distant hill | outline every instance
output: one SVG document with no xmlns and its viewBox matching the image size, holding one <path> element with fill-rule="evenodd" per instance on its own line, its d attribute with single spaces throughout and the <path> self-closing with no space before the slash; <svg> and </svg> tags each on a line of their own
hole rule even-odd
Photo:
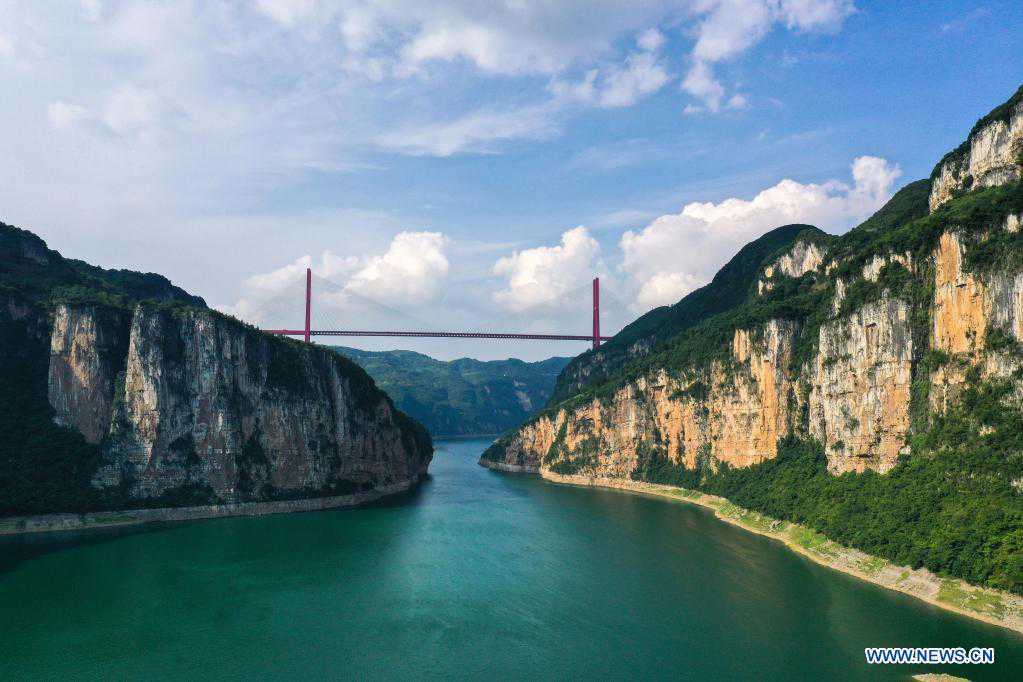
<svg viewBox="0 0 1023 682">
<path fill-rule="evenodd" d="M 572 358 L 554 357 L 540 362 L 526 362 L 516 359 L 485 362 L 467 358 L 446 362 L 416 352 L 399 350 L 378 352 L 335 346 L 334 349 L 361 365 L 373 378 L 379 387 L 388 393 L 400 409 L 417 419 L 434 435 L 463 435 L 496 434 L 519 425 L 547 402 L 552 393 L 556 377 Z"/>
</svg>

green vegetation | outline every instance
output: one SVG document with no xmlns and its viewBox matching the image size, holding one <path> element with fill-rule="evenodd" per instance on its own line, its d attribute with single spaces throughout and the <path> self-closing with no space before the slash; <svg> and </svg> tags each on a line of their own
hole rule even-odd
<svg viewBox="0 0 1023 682">
<path fill-rule="evenodd" d="M 5 290 L 18 292 L 28 299 L 36 302 L 97 304 L 117 308 L 127 308 L 139 301 L 147 300 L 163 303 L 175 302 L 205 309 L 205 301 L 171 284 L 165 277 L 154 273 L 142 273 L 126 270 L 106 270 L 78 260 L 64 258 L 58 253 L 47 248 L 45 242 L 33 233 L 0 222 L 0 295 Z"/>
<path fill-rule="evenodd" d="M 676 304 L 652 310 L 624 328 L 597 351 L 589 350 L 573 360 L 559 377 L 553 400 L 558 401 L 566 399 L 577 393 L 581 386 L 600 384 L 614 377 L 616 373 L 629 365 L 637 347 L 653 355 L 670 343 L 677 335 L 712 317 L 730 310 L 743 303 L 754 289 L 763 267 L 774 260 L 799 240 L 824 244 L 833 238 L 812 225 L 793 224 L 774 229 L 741 249 L 715 276 L 710 283 L 691 293 Z"/>
<path fill-rule="evenodd" d="M 826 260 L 837 264 L 828 276 L 813 271 L 798 278 L 776 277 L 772 289 L 759 296 L 752 289 L 756 271 L 746 274 L 750 286 L 743 290 L 741 303 L 727 306 L 724 311 L 687 318 L 690 325 L 680 332 L 667 322 L 648 342 L 654 349 L 630 360 L 610 361 L 611 372 L 602 370 L 606 363 L 592 369 L 591 378 L 571 395 L 560 400 L 557 392 L 544 413 L 596 400 L 608 401 L 615 391 L 656 368 L 664 368 L 680 377 L 693 376 L 716 360 L 728 370 L 731 340 L 736 329 L 756 330 L 769 320 L 788 320 L 798 326 L 792 361 L 793 369 L 801 366 L 816 353 L 820 326 L 850 314 L 892 292 L 911 306 L 914 347 L 926 348 L 933 283 L 930 258 L 942 233 L 950 229 L 963 235 L 966 249 L 964 266 L 981 274 L 995 268 L 1023 267 L 1023 234 L 1000 231 L 988 238 L 991 229 L 1001 224 L 1009 213 L 1023 212 L 1023 182 L 977 190 L 948 202 L 932 214 L 927 214 L 925 181 L 908 184 L 876 215 L 844 236 L 827 241 Z M 875 283 L 862 276 L 863 267 L 875 257 L 908 253 L 919 271 L 914 275 L 896 261 L 883 266 Z M 846 280 L 846 296 L 837 317 L 831 308 L 837 279 Z M 558 381 L 563 383 L 586 354 L 570 363 Z M 920 215 L 904 225 L 892 226 L 893 220 Z M 779 254 L 773 249 L 761 264 L 768 263 Z"/>
<path fill-rule="evenodd" d="M 971 590 L 952 580 L 944 580 L 941 584 L 937 598 L 941 602 L 952 604 L 961 608 L 1001 618 L 1005 613 L 1005 607 L 1003 601 L 997 596 L 978 590 Z"/>
<path fill-rule="evenodd" d="M 909 450 L 889 472 L 830 474 L 823 446 L 804 437 L 780 441 L 778 458 L 737 470 L 717 460 L 709 450 L 698 452 L 693 469 L 675 463 L 683 453 L 669 453 L 657 435 L 638 444 L 634 479 L 678 486 L 728 498 L 723 515 L 738 507 L 806 527 L 792 530 L 795 543 L 826 554 L 831 542 L 858 548 L 880 558 L 863 566 L 864 572 L 880 572 L 887 562 L 919 567 L 976 584 L 1023 592 L 1023 396 L 1018 389 L 1023 375 L 1004 381 L 981 381 L 976 370 L 969 371 L 959 399 L 942 414 L 933 414 L 928 403 L 932 372 L 952 363 L 965 371 L 968 360 L 930 349 L 935 270 L 933 255 L 944 232 L 956 233 L 964 247 L 963 268 L 981 278 L 1023 270 L 1023 234 L 999 229 L 1009 214 L 1023 213 L 1023 182 L 963 191 L 931 214 L 927 203 L 932 181 L 922 180 L 906 185 L 875 215 L 841 237 L 830 237 L 804 225 L 781 228 L 748 246 L 708 285 L 674 305 L 644 315 L 598 352 L 585 354 L 567 366 L 545 415 L 597 400 L 606 403 L 619 390 L 654 371 L 665 370 L 683 387 L 684 396 L 700 401 L 716 389 L 707 385 L 707 370 L 715 363 L 726 375 L 741 370 L 731 357 L 731 341 L 738 328 L 756 337 L 770 319 L 788 325 L 795 338 L 789 373 L 808 391 L 802 370 L 816 355 L 822 325 L 841 324 L 873 303 L 893 299 L 908 307 L 912 361 Z M 800 239 L 812 239 L 824 247 L 826 268 L 796 278 L 774 275 L 771 290 L 759 295 L 754 288 L 764 266 Z M 1023 360 L 1023 346 L 1005 330 L 992 326 L 985 334 L 985 350 Z M 1023 97 L 1023 88 L 978 123 L 971 135 L 993 120 L 1004 120 Z M 982 593 L 967 595 L 974 608 L 995 612 L 997 606 Z M 807 413 L 795 416 L 795 433 L 806 434 Z M 882 263 L 874 281 L 864 277 L 865 265 Z M 951 594 L 952 582 L 944 595 L 957 603 L 967 598 Z M 840 280 L 844 298 L 835 310 Z M 493 455 L 506 446 L 499 440 Z"/>
<path fill-rule="evenodd" d="M 499 433 L 519 425 L 549 399 L 557 375 L 568 362 L 568 358 L 555 357 L 539 362 L 525 362 L 515 359 L 484 362 L 466 358 L 447 362 L 409 351 L 374 352 L 336 346 L 335 350 L 364 368 L 381 388 L 391 396 L 399 408 L 424 424 L 430 433 L 437 435 L 466 435 Z"/>
<path fill-rule="evenodd" d="M 32 333 L 29 320 L 6 320 L 0 318 L 0 458 L 0 516 L 50 511 L 54 509 L 78 510 L 95 508 L 102 501 L 88 483 L 102 460 L 99 448 L 86 442 L 79 432 L 56 425 L 52 420 L 53 412 L 48 402 L 45 390 L 49 356 L 42 351 L 45 347 L 25 343 Z"/>
<path fill-rule="evenodd" d="M 941 168 L 946 162 L 955 161 L 957 165 L 961 164 L 968 152 L 973 138 L 985 127 L 997 121 L 1008 122 L 1014 109 L 1023 99 L 1023 85 L 1007 100 L 976 122 L 966 139 L 960 146 L 946 154 L 936 165 L 931 174 L 931 179 L 936 178 L 940 173 Z"/>
<path fill-rule="evenodd" d="M 643 479 L 694 488 L 723 497 L 744 508 L 807 526 L 806 536 L 793 537 L 797 543 L 816 551 L 826 551 L 826 539 L 859 549 L 897 564 L 926 568 L 937 573 L 962 578 L 972 583 L 1023 592 L 1023 499 L 1016 487 L 1023 478 L 1023 410 L 1010 382 L 980 382 L 974 375 L 961 400 L 943 415 L 934 415 L 932 426 L 914 440 L 913 452 L 885 475 L 873 472 L 829 474 L 825 454 L 818 443 L 792 438 L 780 441 L 778 458 L 737 470 L 721 463 L 717 472 L 676 469 L 674 478 L 669 474 Z"/>
<path fill-rule="evenodd" d="M 0 516 L 44 513 L 56 511 L 78 512 L 139 507 L 206 505 L 220 502 L 207 485 L 187 484 L 146 500 L 131 499 L 127 485 L 101 492 L 90 484 L 103 461 L 105 443 L 89 444 L 76 430 L 57 425 L 48 398 L 50 315 L 57 304 L 85 305 L 115 339 L 108 339 L 109 348 L 97 349 L 111 355 L 110 364 L 118 374 L 115 401 L 122 400 L 124 376 L 123 365 L 133 311 L 141 305 L 158 330 L 154 340 L 171 363 L 185 357 L 187 340 L 180 333 L 180 320 L 205 315 L 243 335 L 247 352 L 263 361 L 248 363 L 250 373 L 266 365 L 269 390 L 298 394 L 309 389 L 310 377 L 328 378 L 335 370 L 349 386 L 357 407 L 370 412 L 389 399 L 362 368 L 344 356 L 311 348 L 299 342 L 267 335 L 235 319 L 207 308 L 202 299 L 188 294 L 160 275 L 101 269 L 82 262 L 63 258 L 34 234 L 0 223 Z M 266 456 L 249 442 L 238 456 L 248 466 L 238 482 L 242 498 L 268 493 L 265 485 L 261 491 L 248 472 L 266 462 Z M 421 451 L 432 449 L 429 433 L 417 422 L 397 410 L 393 415 L 408 449 Z M 169 450 L 188 467 L 200 463 L 190 436 L 171 442 Z M 348 483 L 338 482 L 328 492 L 350 489 Z M 254 373 L 249 380 L 262 381 Z"/>
</svg>

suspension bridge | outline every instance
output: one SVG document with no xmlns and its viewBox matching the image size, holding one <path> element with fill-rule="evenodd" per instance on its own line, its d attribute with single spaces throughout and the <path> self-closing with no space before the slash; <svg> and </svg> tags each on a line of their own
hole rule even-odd
<svg viewBox="0 0 1023 682">
<path fill-rule="evenodd" d="M 612 338 L 600 334 L 600 286 L 599 277 L 592 280 L 592 332 L 588 334 L 554 334 L 470 331 L 424 331 L 402 330 L 373 330 L 330 328 L 312 328 L 313 286 L 313 277 L 311 268 L 307 268 L 305 275 L 305 323 L 303 329 L 262 329 L 266 333 L 278 335 L 303 337 L 306 342 L 310 342 L 312 337 L 328 336 L 343 337 L 403 337 L 426 338 L 464 338 L 563 341 L 589 341 L 594 349 L 598 348 L 601 342 Z"/>
</svg>

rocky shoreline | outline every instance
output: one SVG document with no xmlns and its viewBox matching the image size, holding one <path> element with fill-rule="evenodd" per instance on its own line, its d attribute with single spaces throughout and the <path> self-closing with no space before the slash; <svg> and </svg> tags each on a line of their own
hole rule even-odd
<svg viewBox="0 0 1023 682">
<path fill-rule="evenodd" d="M 33 516 L 11 517 L 0 519 L 0 536 L 33 533 L 74 531 L 153 523 L 239 516 L 259 516 L 273 514 L 308 512 L 363 505 L 389 496 L 407 492 L 416 486 L 426 474 L 421 474 L 407 480 L 382 486 L 373 490 L 338 496 L 261 502 L 252 502 L 202 506 L 143 509 L 81 513 L 59 513 Z"/>
<path fill-rule="evenodd" d="M 935 606 L 1023 634 L 1023 597 L 1008 592 L 975 586 L 958 579 L 940 577 L 926 570 L 894 565 L 885 560 L 839 544 L 804 526 L 775 519 L 737 506 L 726 499 L 679 487 L 621 479 L 559 474 L 545 470 L 481 460 L 480 465 L 499 471 L 522 473 L 536 473 L 549 482 L 569 485 L 615 489 L 687 502 L 713 510 L 718 519 L 747 530 L 782 542 L 788 547 L 817 563 L 883 587 L 915 597 Z"/>
</svg>

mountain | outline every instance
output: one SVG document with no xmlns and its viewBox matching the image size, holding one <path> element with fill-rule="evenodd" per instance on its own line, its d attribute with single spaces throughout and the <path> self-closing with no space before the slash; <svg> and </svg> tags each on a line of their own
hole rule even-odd
<svg viewBox="0 0 1023 682">
<path fill-rule="evenodd" d="M 671 338 L 707 317 L 733 309 L 745 300 L 764 265 L 774 259 L 794 243 L 801 244 L 800 250 L 791 256 L 803 261 L 792 263 L 789 267 L 803 269 L 819 260 L 830 235 L 811 225 L 793 224 L 774 229 L 743 248 L 716 274 L 710 283 L 694 291 L 673 306 L 663 306 L 650 311 L 625 327 L 608 342 L 575 358 L 558 378 L 554 398 L 558 400 L 571 396 L 587 385 L 602 383 L 610 376 L 638 358 L 656 352 Z"/>
<path fill-rule="evenodd" d="M 810 527 L 833 540 L 899 564 L 1023 594 L 1023 230 L 1023 88 L 978 122 L 962 145 L 939 162 L 931 178 L 906 185 L 873 217 L 841 237 L 803 226 L 784 226 L 747 246 L 703 289 L 637 320 L 603 348 L 583 354 L 565 368 L 552 401 L 525 425 L 503 436 L 483 456 L 483 465 L 602 481 L 641 481 L 667 483 L 723 497 L 742 507 Z"/>
<path fill-rule="evenodd" d="M 570 358 L 554 357 L 540 362 L 526 362 L 516 359 L 485 362 L 467 358 L 446 362 L 419 353 L 401 350 L 380 352 L 365 351 L 336 345 L 335 350 L 348 357 L 365 369 L 380 387 L 392 397 L 399 408 L 424 424 L 431 434 L 438 436 L 496 434 L 519 425 L 548 401 L 551 396 L 556 378 Z"/>
<path fill-rule="evenodd" d="M 399 411 L 361 368 L 331 350 L 270 336 L 213 310 L 160 275 L 103 269 L 60 256 L 33 233 L 0 223 L 0 516 L 135 508 L 262 503 L 261 512 L 297 508 L 294 499 L 332 497 L 322 504 L 349 504 L 409 488 L 426 472 L 433 451 L 430 439 L 423 427 Z"/>
</svg>

